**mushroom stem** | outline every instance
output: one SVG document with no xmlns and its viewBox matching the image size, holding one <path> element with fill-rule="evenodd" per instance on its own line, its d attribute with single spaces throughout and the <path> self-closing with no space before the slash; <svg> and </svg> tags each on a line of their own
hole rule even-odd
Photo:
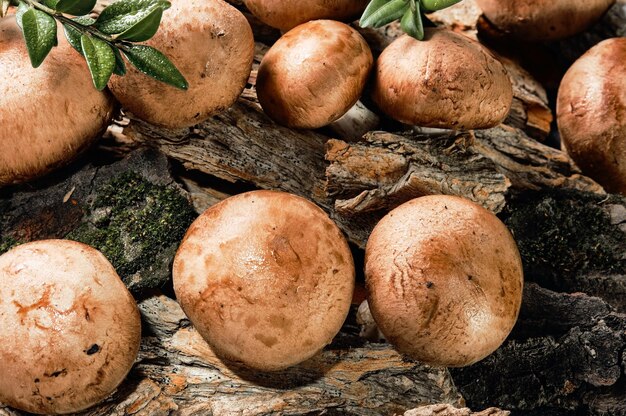
<svg viewBox="0 0 626 416">
<path fill-rule="evenodd" d="M 376 114 L 370 110 L 359 100 L 356 104 L 347 111 L 343 116 L 329 125 L 330 129 L 334 132 L 337 137 L 347 141 L 357 141 L 365 134 L 370 131 L 376 130 L 380 124 L 380 119 L 377 114 Z"/>
</svg>

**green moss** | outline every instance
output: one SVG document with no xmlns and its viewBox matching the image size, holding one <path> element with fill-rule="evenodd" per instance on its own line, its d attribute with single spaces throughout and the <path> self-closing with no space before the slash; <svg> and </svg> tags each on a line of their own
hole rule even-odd
<svg viewBox="0 0 626 416">
<path fill-rule="evenodd" d="M 616 196 L 609 197 L 586 193 L 570 191 L 554 191 L 550 192 L 526 194 L 511 200 L 502 218 L 514 234 L 524 263 L 525 274 L 534 280 L 542 280 L 552 286 L 559 286 L 560 281 L 567 279 L 574 280 L 579 276 L 595 274 L 624 274 L 626 270 L 626 259 L 624 255 L 626 244 L 626 234 L 612 224 L 608 213 L 604 207 L 611 204 L 623 204 L 624 200 Z"/>
<path fill-rule="evenodd" d="M 0 255 L 8 251 L 14 247 L 22 243 L 10 236 L 7 237 L 3 238 L 0 239 Z"/>
<path fill-rule="evenodd" d="M 98 248 L 111 262 L 130 288 L 140 289 L 158 286 L 169 276 L 161 271 L 157 276 L 153 276 L 159 262 L 171 261 L 172 245 L 177 246 L 196 215 L 190 203 L 173 187 L 152 184 L 134 172 L 126 172 L 94 192 L 97 196 L 88 217 L 88 222 L 68 234 L 66 238 L 77 240 Z M 168 253 L 163 260 L 164 251 Z"/>
</svg>

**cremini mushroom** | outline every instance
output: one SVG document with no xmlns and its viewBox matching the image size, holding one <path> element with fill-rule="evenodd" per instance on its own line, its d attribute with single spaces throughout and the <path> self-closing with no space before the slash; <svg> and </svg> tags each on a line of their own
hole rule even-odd
<svg viewBox="0 0 626 416">
<path fill-rule="evenodd" d="M 253 191 L 229 198 L 208 209 L 191 225 L 175 257 L 173 268 L 174 287 L 178 301 L 194 326 L 218 355 L 256 369 L 267 371 L 282 369 L 299 363 L 313 356 L 333 339 L 340 329 L 348 313 L 354 288 L 354 265 L 348 245 L 339 229 L 320 208 L 307 200 L 287 193 L 268 191 Z"/>
<path fill-rule="evenodd" d="M 245 5 L 249 9 L 251 13 L 264 23 L 272 27 L 286 31 L 291 29 L 296 26 L 312 20 L 323 19 L 327 19 L 347 21 L 356 19 L 365 9 L 369 0 L 267 0 L 244 0 Z"/>
<path fill-rule="evenodd" d="M 574 63 L 564 76 L 559 89 L 557 103 L 557 120 L 563 146 L 583 172 L 597 181 L 609 192 L 626 194 L 626 38 L 612 38 L 604 41 L 593 47 Z"/>
<path fill-rule="evenodd" d="M 138 353 L 141 332 L 140 317 L 134 300 L 111 265 L 100 252 L 84 244 L 66 240 L 43 240 L 21 245 L 0 256 L 0 375 L 0 402 L 23 411 L 41 414 L 64 414 L 83 410 L 105 399 L 123 380 L 131 368 Z"/>
<path fill-rule="evenodd" d="M 495 27 L 504 32 L 518 38 L 530 41 L 553 40 L 568 37 L 584 30 L 600 19 L 616 0 L 554 0 L 548 1 L 526 0 L 476 0 L 477 5 L 482 9 L 485 16 Z"/>
<path fill-rule="evenodd" d="M 0 99 L 0 187 L 34 179 L 70 162 L 93 143 L 106 128 L 113 114 L 114 102 L 110 94 L 95 90 L 85 61 L 67 42 L 64 36 L 59 36 L 59 45 L 53 49 L 39 68 L 32 68 L 23 37 L 13 16 L 0 20 Z"/>
<path fill-rule="evenodd" d="M 385 338 L 401 352 L 430 365 L 458 367 L 472 364 L 486 357 L 501 345 L 515 324 L 521 306 L 523 277 L 521 260 L 515 242 L 504 224 L 491 212 L 468 200 L 458 197 L 437 195 L 414 199 L 394 209 L 377 224 L 368 241 L 366 249 L 365 270 L 371 312 Z"/>
<path fill-rule="evenodd" d="M 380 109 L 390 117 L 401 122 L 421 126 L 461 130 L 487 128 L 500 124 L 509 112 L 513 97 L 511 82 L 503 65 L 482 45 L 464 36 L 445 29 L 427 28 L 424 41 L 418 41 L 407 35 L 402 36 L 390 44 L 378 58 L 375 76 L 373 99 Z"/>
<path fill-rule="evenodd" d="M 155 36 L 146 43 L 164 53 L 176 66 L 188 82 L 189 88 L 185 92 L 145 76 L 128 64 L 128 73 L 122 77 L 111 77 L 109 87 L 122 106 L 138 117 L 153 124 L 169 128 L 181 128 L 200 123 L 212 115 L 224 110 L 232 105 L 243 90 L 250 74 L 254 51 L 254 41 L 252 31 L 246 19 L 237 9 L 221 0 L 173 0 L 171 8 L 164 12 L 161 26 Z"/>
<path fill-rule="evenodd" d="M 300 25 L 283 35 L 270 49 L 263 58 L 259 68 L 256 87 L 259 101 L 265 113 L 278 123 L 294 128 L 320 128 L 340 118 L 356 103 L 361 94 L 373 63 L 373 58 L 368 45 L 358 32 L 345 24 L 329 20 L 317 20 Z"/>
</svg>

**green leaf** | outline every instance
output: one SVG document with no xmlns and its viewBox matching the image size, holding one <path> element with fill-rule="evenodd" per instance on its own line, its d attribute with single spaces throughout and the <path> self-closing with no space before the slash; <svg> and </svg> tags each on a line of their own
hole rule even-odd
<svg viewBox="0 0 626 416">
<path fill-rule="evenodd" d="M 362 15 L 360 19 L 359 23 L 361 27 L 366 27 L 368 26 L 364 26 L 364 22 L 368 22 L 368 18 L 375 12 L 380 8 L 386 4 L 389 0 L 372 0 L 367 6 Z"/>
<path fill-rule="evenodd" d="M 360 22 L 361 27 L 366 27 L 370 26 L 375 27 L 380 27 L 402 16 L 409 6 L 407 0 L 392 0 L 373 12 L 364 20 Z"/>
<path fill-rule="evenodd" d="M 430 12 L 441 10 L 460 2 L 462 0 L 420 0 L 422 7 L 425 11 Z"/>
<path fill-rule="evenodd" d="M 57 5 L 59 2 L 59 0 L 44 0 L 44 5 L 55 10 L 56 10 Z"/>
<path fill-rule="evenodd" d="M 81 41 L 82 32 L 69 24 L 65 23 L 63 25 L 65 35 L 70 45 L 82 55 L 83 53 Z M 95 19 L 86 16 L 82 16 L 71 19 L 83 26 L 88 26 L 94 23 Z"/>
<path fill-rule="evenodd" d="M 91 12 L 94 8 L 96 6 L 97 0 L 53 0 L 57 2 L 55 9 L 60 12 L 65 13 L 76 16 L 82 16 L 87 14 Z"/>
<path fill-rule="evenodd" d="M 126 66 L 122 56 L 119 50 L 119 49 L 114 47 L 113 50 L 115 54 L 116 62 L 116 66 L 114 72 L 114 74 L 121 76 L 125 75 L 126 73 Z"/>
<path fill-rule="evenodd" d="M 114 52 L 111 46 L 107 43 L 99 39 L 87 34 L 82 34 L 81 39 L 82 49 L 90 71 L 94 85 L 99 91 L 105 88 L 116 66 L 116 60 Z"/>
<path fill-rule="evenodd" d="M 132 34 L 135 30 L 135 26 L 139 25 L 141 30 L 138 30 L 139 34 L 145 32 L 144 37 L 152 30 L 145 29 L 151 29 L 156 15 L 154 11 L 158 9 L 162 12 L 172 5 L 167 1 L 161 0 L 121 0 L 112 4 L 108 7 L 104 9 L 98 18 L 95 25 L 101 32 L 111 35 L 116 35 L 128 32 Z M 141 23 L 146 19 L 148 23 Z"/>
<path fill-rule="evenodd" d="M 416 4 L 415 9 L 411 8 L 407 10 L 401 20 L 401 27 L 403 31 L 412 37 L 418 40 L 423 40 L 424 36 L 424 30 L 419 9 L 419 4 Z"/>
<path fill-rule="evenodd" d="M 180 89 L 187 90 L 188 84 L 184 77 L 178 70 L 169 60 L 166 56 L 156 49 L 145 45 L 128 45 L 123 51 L 128 60 L 140 71 L 147 75 Z"/>
<path fill-rule="evenodd" d="M 33 9 L 28 9 L 21 17 L 22 30 L 25 40 L 32 66 L 35 68 L 39 67 L 57 41 L 57 28 L 55 19 L 49 15 L 41 11 Z"/>
<path fill-rule="evenodd" d="M 143 19 L 127 30 L 117 36 L 120 39 L 136 42 L 142 42 L 152 38 L 158 29 L 162 18 L 163 9 L 159 7 L 155 9 Z"/>
</svg>

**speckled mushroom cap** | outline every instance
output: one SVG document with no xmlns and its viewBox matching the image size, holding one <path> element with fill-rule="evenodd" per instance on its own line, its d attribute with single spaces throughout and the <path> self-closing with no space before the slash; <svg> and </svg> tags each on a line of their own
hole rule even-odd
<svg viewBox="0 0 626 416">
<path fill-rule="evenodd" d="M 321 19 L 344 20 L 352 20 L 357 18 L 365 9 L 369 0 L 244 0 L 246 6 L 250 11 L 254 15 L 264 23 L 272 27 L 284 30 L 289 30 L 298 25 L 311 20 Z"/>
<path fill-rule="evenodd" d="M 616 0 L 481 0 L 476 0 L 477 5 L 483 10 L 485 17 L 499 29 L 518 38 L 529 41 L 552 40 L 564 38 L 583 31 L 601 18 L 604 13 L 614 4 Z"/>
<path fill-rule="evenodd" d="M 108 125 L 114 111 L 114 102 L 110 94 L 95 89 L 84 59 L 68 44 L 63 35 L 59 35 L 59 45 L 53 49 L 39 68 L 32 68 L 22 34 L 13 16 L 0 20 L 0 137 L 0 187 L 34 179 L 68 163 L 95 141 Z"/>
<path fill-rule="evenodd" d="M 205 211 L 190 227 L 176 255 L 173 268 L 174 287 L 178 301 L 197 330 L 220 356 L 260 370 L 277 370 L 297 364 L 313 356 L 333 339 L 340 329 L 348 313 L 354 287 L 354 267 L 349 247 L 339 229 L 320 208 L 305 199 L 285 193 L 269 191 L 254 191 L 231 197 Z"/>
<path fill-rule="evenodd" d="M 487 128 L 495 126 L 502 122 L 509 112 L 513 96 L 511 82 L 503 65 L 482 45 L 464 36 L 445 29 L 427 28 L 424 41 L 418 41 L 407 35 L 402 36 L 390 44 L 378 58 L 375 76 L 373 99 L 382 111 L 392 118 L 404 123 L 428 127 L 444 128 L 460 130 Z"/>
<path fill-rule="evenodd" d="M 123 380 L 131 368 L 138 353 L 141 331 L 139 313 L 134 300 L 106 258 L 98 251 L 84 244 L 65 240 L 43 240 L 19 246 L 0 256 L 0 380 L 0 402 L 25 411 L 42 414 L 62 414 L 83 410 L 106 398 Z"/>
<path fill-rule="evenodd" d="M 604 41 L 595 46 L 575 62 L 565 75 L 560 85 L 557 102 L 557 120 L 563 146 L 585 174 L 599 182 L 608 192 L 626 194 L 626 38 L 612 38 Z"/>
<path fill-rule="evenodd" d="M 493 213 L 470 201 L 457 197 L 437 195 L 414 199 L 393 210 L 379 222 L 371 235 L 366 247 L 365 270 L 371 312 L 382 333 L 399 351 L 430 365 L 455 367 L 469 365 L 482 359 L 497 349 L 505 339 L 515 324 L 521 305 L 523 279 L 521 259 L 513 238 L 503 223 Z"/>
<path fill-rule="evenodd" d="M 283 35 L 270 49 L 264 57 L 259 68 L 256 87 L 259 101 L 265 113 L 278 123 L 294 128 L 319 128 L 336 120 L 348 111 L 358 100 L 364 87 L 373 62 L 372 54 L 366 42 L 358 32 L 347 25 L 339 22 L 327 20 L 317 20 L 300 25 Z"/>
<path fill-rule="evenodd" d="M 170 128 L 183 128 L 202 122 L 212 115 L 230 107 L 244 89 L 250 73 L 254 54 L 254 41 L 252 31 L 245 17 L 237 9 L 221 0 L 171 0 L 172 6 L 164 12 L 161 25 L 155 36 L 145 43 L 160 50 L 173 62 L 189 83 L 189 89 L 185 92 L 145 76 L 131 65 L 127 65 L 127 74 L 122 77 L 113 76 L 109 84 L 110 89 L 123 106 L 138 117 L 153 124 Z"/>
</svg>

